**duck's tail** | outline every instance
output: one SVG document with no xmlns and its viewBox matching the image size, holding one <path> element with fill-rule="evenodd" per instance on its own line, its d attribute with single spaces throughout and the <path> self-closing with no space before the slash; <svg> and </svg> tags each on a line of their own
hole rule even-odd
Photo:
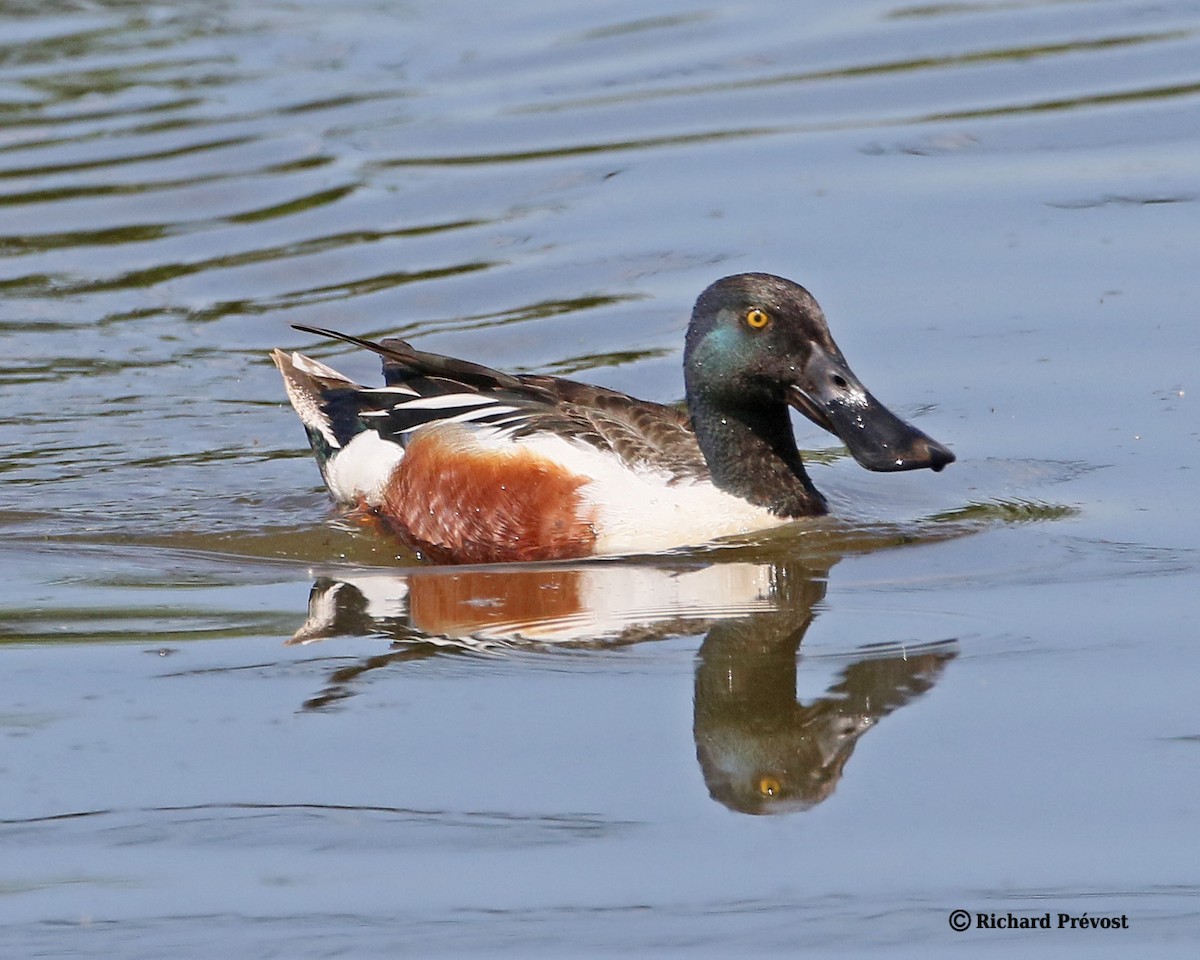
<svg viewBox="0 0 1200 960">
<path fill-rule="evenodd" d="M 328 366 L 299 353 L 289 354 L 280 349 L 274 349 L 271 355 L 283 378 L 288 397 L 307 432 L 317 458 L 324 469 L 324 464 L 333 453 L 347 444 L 357 430 L 347 430 L 348 424 L 338 424 L 328 407 L 328 398 L 340 392 L 358 391 L 359 386 Z"/>
<path fill-rule="evenodd" d="M 387 442 L 387 456 L 376 456 L 376 464 L 379 475 L 347 481 L 347 463 L 340 463 L 336 470 L 333 465 L 357 437 L 363 439 L 354 445 L 356 451 L 371 444 L 367 441 L 383 442 L 368 415 L 388 408 L 397 401 L 397 393 L 412 394 L 405 387 L 367 389 L 322 363 L 299 353 L 288 353 L 276 348 L 271 355 L 282 375 L 288 397 L 306 431 L 324 481 L 336 498 L 352 503 L 366 490 L 372 490 L 383 482 L 393 461 L 398 460 L 402 452 L 399 444 Z M 362 457 L 343 458 L 356 462 Z"/>
</svg>

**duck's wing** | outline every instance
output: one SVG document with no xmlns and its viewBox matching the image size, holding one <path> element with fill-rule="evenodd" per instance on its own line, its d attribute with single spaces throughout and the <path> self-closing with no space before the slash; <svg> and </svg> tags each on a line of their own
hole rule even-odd
<svg viewBox="0 0 1200 960">
<path fill-rule="evenodd" d="M 328 329 L 296 325 L 296 329 L 360 346 L 382 356 L 385 387 L 360 389 L 369 401 L 359 413 L 380 435 L 404 445 L 418 428 L 440 422 L 492 428 L 517 438 L 546 432 L 583 442 L 618 457 L 625 465 L 662 470 L 675 481 L 705 478 L 710 474 L 685 410 L 638 399 L 617 391 L 548 375 L 512 375 L 469 361 L 418 350 L 404 340 L 390 338 L 375 342 Z"/>
<path fill-rule="evenodd" d="M 520 380 L 554 395 L 558 401 L 556 410 L 575 425 L 572 435 L 600 449 L 611 451 L 627 465 L 661 470 L 676 480 L 708 478 L 709 471 L 686 411 L 680 408 L 641 400 L 620 392 L 574 381 L 538 375 L 525 375 Z"/>
</svg>

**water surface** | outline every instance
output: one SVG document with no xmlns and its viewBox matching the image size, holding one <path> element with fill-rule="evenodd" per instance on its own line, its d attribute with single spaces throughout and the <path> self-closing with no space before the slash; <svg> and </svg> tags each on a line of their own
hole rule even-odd
<svg viewBox="0 0 1200 960">
<path fill-rule="evenodd" d="M 0 9 L 0 656 L 3 662 L 0 936 L 5 955 L 106 957 L 492 955 L 995 954 L 1192 956 L 1197 938 L 1200 721 L 1195 711 L 1194 586 L 1200 568 L 1195 247 L 1200 80 L 1200 10 L 1122 2 L 907 4 L 514 4 L 230 3 L 11 3 Z M 884 402 L 954 449 L 960 460 L 942 474 L 867 475 L 805 420 L 795 425 L 834 515 L 743 543 L 605 563 L 435 569 L 332 510 L 266 351 L 302 348 L 371 383 L 375 359 L 289 329 L 296 322 L 387 336 L 508 369 L 568 374 L 665 402 L 682 397 L 681 338 L 694 295 L 721 274 L 776 271 L 812 289 L 854 369 Z M 950 930 L 950 910 L 1128 917 L 1126 931 Z"/>
</svg>

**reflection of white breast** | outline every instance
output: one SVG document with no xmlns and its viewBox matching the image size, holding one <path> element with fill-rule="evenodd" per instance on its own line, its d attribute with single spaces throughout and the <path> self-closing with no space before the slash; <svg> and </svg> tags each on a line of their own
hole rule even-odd
<svg viewBox="0 0 1200 960">
<path fill-rule="evenodd" d="M 773 608 L 770 566 L 750 564 L 720 564 L 692 570 L 673 570 L 614 564 L 580 570 L 579 610 L 535 621 L 489 624 L 481 636 L 500 639 L 518 637 L 547 642 L 565 642 L 616 637 L 632 627 L 648 627 L 679 619 L 710 620 L 734 618 Z"/>
</svg>

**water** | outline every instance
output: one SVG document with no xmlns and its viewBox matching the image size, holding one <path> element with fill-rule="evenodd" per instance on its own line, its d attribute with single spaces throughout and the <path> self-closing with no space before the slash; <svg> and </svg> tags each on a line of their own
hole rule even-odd
<svg viewBox="0 0 1200 960">
<path fill-rule="evenodd" d="M 1193 592 L 1200 561 L 1195 235 L 1200 6 L 1122 3 L 945 4 L 511 4 L 231 3 L 43 3 L 0 7 L 0 558 L 1 940 L 4 956 L 246 956 L 842 954 L 1193 955 L 1200 925 Z M 803 419 L 795 424 L 835 515 L 747 543 L 628 561 L 497 569 L 432 569 L 331 509 L 266 351 L 301 348 L 370 383 L 373 358 L 290 330 L 292 322 L 387 335 L 508 369 L 566 373 L 665 402 L 682 396 L 681 336 L 694 295 L 717 276 L 744 270 L 776 271 L 812 288 L 853 368 L 883 401 L 957 452 L 944 474 L 867 475 Z M 950 930 L 952 911 L 1127 917 L 1128 930 Z"/>
</svg>

